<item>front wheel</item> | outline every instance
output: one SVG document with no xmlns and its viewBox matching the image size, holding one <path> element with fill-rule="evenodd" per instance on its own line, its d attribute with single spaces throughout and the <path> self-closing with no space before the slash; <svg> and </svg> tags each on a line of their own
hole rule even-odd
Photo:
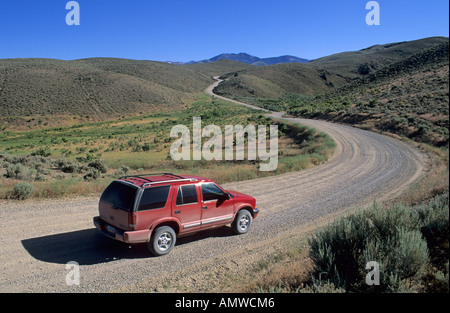
<svg viewBox="0 0 450 313">
<path fill-rule="evenodd" d="M 249 211 L 248 211 L 244 209 L 238 212 L 235 219 L 232 224 L 232 230 L 237 234 L 244 234 L 248 232 L 251 226 L 252 222 L 252 216 Z"/>
<path fill-rule="evenodd" d="M 153 255 L 157 256 L 161 256 L 167 254 L 172 250 L 175 245 L 176 241 L 176 233 L 171 227 L 167 226 L 162 226 L 155 231 L 148 245 L 150 251 Z"/>
</svg>

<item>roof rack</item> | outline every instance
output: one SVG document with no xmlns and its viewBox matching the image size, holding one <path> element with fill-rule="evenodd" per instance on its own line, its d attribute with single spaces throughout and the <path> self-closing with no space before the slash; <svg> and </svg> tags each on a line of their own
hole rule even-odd
<svg viewBox="0 0 450 313">
<path fill-rule="evenodd" d="M 170 173 L 152 173 L 148 174 L 132 175 L 130 175 L 119 177 L 119 179 L 136 178 L 140 178 L 148 181 L 150 182 L 152 181 L 147 178 L 145 177 L 152 176 L 156 176 L 160 175 L 165 176 L 173 176 L 182 179 L 184 179 L 184 177 Z"/>
<path fill-rule="evenodd" d="M 148 181 L 148 182 L 143 184 L 142 187 L 146 187 L 149 186 L 153 184 L 158 184 L 171 182 L 192 181 L 197 181 L 197 179 L 193 178 L 185 178 L 181 176 L 173 174 L 174 173 L 152 173 L 150 174 L 131 175 L 120 177 L 118 178 L 121 179 L 126 180 L 129 178 L 139 178 Z M 145 177 L 152 176 L 159 176 L 172 176 L 176 178 L 176 179 L 165 180 L 159 181 L 153 181 Z"/>
<path fill-rule="evenodd" d="M 154 184 L 158 184 L 174 182 L 191 181 L 191 182 L 198 181 L 197 179 L 193 178 L 184 178 L 182 179 L 176 179 L 160 181 L 156 181 L 147 183 L 145 183 L 141 186 L 144 187 L 150 186 Z"/>
</svg>

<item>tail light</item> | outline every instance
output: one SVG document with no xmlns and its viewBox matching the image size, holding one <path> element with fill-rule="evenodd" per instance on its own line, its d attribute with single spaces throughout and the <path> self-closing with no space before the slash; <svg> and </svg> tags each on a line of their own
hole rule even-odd
<svg viewBox="0 0 450 313">
<path fill-rule="evenodd" d="M 132 213 L 130 213 L 128 217 L 128 224 L 130 225 L 128 225 L 130 230 L 136 230 L 136 215 Z"/>
</svg>

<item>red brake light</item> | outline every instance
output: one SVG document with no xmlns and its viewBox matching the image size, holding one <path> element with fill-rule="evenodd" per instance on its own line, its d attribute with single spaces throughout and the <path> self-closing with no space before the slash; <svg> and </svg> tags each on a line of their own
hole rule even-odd
<svg viewBox="0 0 450 313">
<path fill-rule="evenodd" d="M 136 230 L 136 215 L 132 213 L 130 213 L 128 217 L 128 222 L 130 230 Z"/>
</svg>

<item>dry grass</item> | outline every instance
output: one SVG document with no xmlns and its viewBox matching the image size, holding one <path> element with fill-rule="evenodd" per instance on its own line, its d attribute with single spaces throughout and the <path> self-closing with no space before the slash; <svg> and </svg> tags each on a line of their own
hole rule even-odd
<svg viewBox="0 0 450 313">
<path fill-rule="evenodd" d="M 9 131 L 0 134 L 0 156 L 1 198 L 8 198 L 9 192 L 20 179 L 30 182 L 34 187 L 33 198 L 52 198 L 76 195 L 88 195 L 101 193 L 109 182 L 120 176 L 153 172 L 172 172 L 180 174 L 191 174 L 210 178 L 220 183 L 252 179 L 305 169 L 325 162 L 334 153 L 334 143 L 331 138 L 314 130 L 297 126 L 280 124 L 280 133 L 278 145 L 279 157 L 277 170 L 272 172 L 259 172 L 260 160 L 226 161 L 173 161 L 170 157 L 169 150 L 173 140 L 170 136 L 170 130 L 174 125 L 182 124 L 192 128 L 192 116 L 202 116 L 202 127 L 211 124 L 220 126 L 223 134 L 225 125 L 271 125 L 275 122 L 259 114 L 255 114 L 247 108 L 201 95 L 184 110 L 172 113 L 160 113 L 130 117 L 118 120 L 86 123 L 64 127 Z M 91 181 L 93 170 L 88 164 L 93 160 L 103 160 L 107 170 L 99 174 Z M 21 167 L 17 174 L 7 174 L 9 167 Z M 309 139 L 303 144 L 303 137 Z"/>
<path fill-rule="evenodd" d="M 428 170 L 421 180 L 410 187 L 410 189 L 401 196 L 397 201 L 407 204 L 414 204 L 421 203 L 430 199 L 449 190 L 449 150 L 444 148 L 438 148 L 424 144 L 416 144 L 418 148 L 423 150 L 429 157 L 428 166 Z"/>
<path fill-rule="evenodd" d="M 275 291 L 280 292 L 294 292 L 306 282 L 310 279 L 310 274 L 312 270 L 312 263 L 309 255 L 305 239 L 299 241 L 295 240 L 295 244 L 287 249 L 287 251 L 277 251 L 259 260 L 254 266 L 254 271 L 251 275 L 252 279 L 241 285 L 239 292 Z"/>
<path fill-rule="evenodd" d="M 171 65 L 166 63 L 158 62 L 105 58 L 96 58 L 83 60 L 68 61 L 45 59 L 10 59 L 0 60 L 0 126 L 7 127 L 23 122 L 23 117 L 30 117 L 26 122 L 30 127 L 52 122 L 47 116 L 69 116 L 86 120 L 95 121 L 121 117 L 142 112 L 148 113 L 175 110 L 183 106 L 183 99 L 188 96 L 203 91 L 211 82 L 210 77 L 186 67 Z"/>
</svg>

